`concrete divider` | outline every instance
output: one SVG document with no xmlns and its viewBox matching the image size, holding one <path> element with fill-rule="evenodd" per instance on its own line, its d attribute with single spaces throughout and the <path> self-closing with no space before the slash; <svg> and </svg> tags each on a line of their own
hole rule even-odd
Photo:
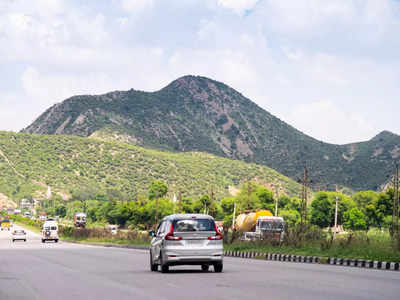
<svg viewBox="0 0 400 300">
<path fill-rule="evenodd" d="M 323 263 L 333 265 L 348 266 L 350 267 L 367 268 L 396 271 L 400 271 L 400 263 L 396 262 L 376 261 L 360 259 L 348 259 L 332 257 L 324 258 L 316 256 L 304 256 L 288 254 L 274 253 L 266 253 L 250 251 L 237 251 L 229 250 L 223 252 L 225 256 L 245 258 L 248 259 L 261 258 L 267 260 L 280 261 L 284 262 L 307 263 Z M 139 246 L 117 245 L 111 245 L 107 244 L 102 246 L 109 247 L 129 248 L 136 249 L 148 249 L 148 247 Z"/>
</svg>

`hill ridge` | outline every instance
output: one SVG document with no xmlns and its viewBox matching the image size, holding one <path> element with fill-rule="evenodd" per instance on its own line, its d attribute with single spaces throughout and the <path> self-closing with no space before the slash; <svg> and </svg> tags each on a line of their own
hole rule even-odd
<svg viewBox="0 0 400 300">
<path fill-rule="evenodd" d="M 173 81 L 165 87 L 155 92 L 145 92 L 136 90 L 116 91 L 100 95 L 85 95 L 72 97 L 51 107 L 23 131 L 29 133 L 52 134 L 62 134 L 111 139 L 155 149 L 179 152 L 197 151 L 206 152 L 220 156 L 266 165 L 292 178 L 296 178 L 302 174 L 304 165 L 308 167 L 318 188 L 334 188 L 336 184 L 349 187 L 355 190 L 376 189 L 386 180 L 385 176 L 397 154 L 396 145 L 400 145 L 400 137 L 383 132 L 369 141 L 342 145 L 325 143 L 305 134 L 271 114 L 226 84 L 201 76 L 186 75 Z"/>
</svg>

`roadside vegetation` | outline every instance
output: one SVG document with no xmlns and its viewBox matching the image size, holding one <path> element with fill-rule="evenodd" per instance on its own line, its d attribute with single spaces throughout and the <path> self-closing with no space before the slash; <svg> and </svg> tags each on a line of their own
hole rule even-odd
<svg viewBox="0 0 400 300">
<path fill-rule="evenodd" d="M 60 234 L 66 240 L 87 242 L 147 245 L 150 240 L 148 233 L 163 216 L 175 213 L 208 213 L 218 220 L 223 220 L 225 246 L 226 250 L 252 251 L 328 257 L 359 258 L 375 260 L 383 260 L 400 262 L 400 240 L 398 235 L 391 235 L 392 202 L 394 192 L 391 188 L 385 192 L 362 191 L 351 196 L 335 192 L 318 192 L 312 198 L 307 210 L 308 220 L 307 225 L 301 229 L 300 222 L 301 199 L 282 195 L 278 199 L 278 216 L 283 216 L 287 225 L 283 241 L 277 244 L 266 241 L 252 242 L 240 241 L 240 233 L 231 231 L 234 207 L 236 203 L 236 213 L 252 210 L 263 209 L 274 211 L 276 195 L 270 190 L 253 182 L 245 183 L 234 197 L 218 199 L 212 195 L 206 194 L 197 198 L 179 197 L 173 201 L 167 197 L 169 188 L 163 181 L 154 181 L 148 186 L 147 195 L 134 201 L 118 200 L 118 193 L 109 198 L 86 200 L 96 198 L 96 194 L 90 194 L 90 190 L 84 189 L 73 194 L 69 202 L 48 200 L 42 201 L 42 211 L 51 216 L 60 216 Z M 86 212 L 88 221 L 86 229 L 75 229 L 72 222 L 73 214 L 80 211 Z M 334 224 L 335 202 L 338 198 L 338 223 L 345 230 L 333 237 L 332 228 Z M 42 222 L 16 217 L 16 221 L 32 227 L 40 228 Z M 106 228 L 106 224 L 115 224 L 119 226 L 118 234 L 114 235 Z"/>
</svg>

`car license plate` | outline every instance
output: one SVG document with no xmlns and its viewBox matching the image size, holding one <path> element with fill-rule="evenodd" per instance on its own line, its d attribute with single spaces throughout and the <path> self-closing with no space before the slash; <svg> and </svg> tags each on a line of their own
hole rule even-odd
<svg viewBox="0 0 400 300">
<path fill-rule="evenodd" d="M 194 246 L 200 245 L 202 244 L 202 240 L 186 240 L 187 245 Z"/>
</svg>

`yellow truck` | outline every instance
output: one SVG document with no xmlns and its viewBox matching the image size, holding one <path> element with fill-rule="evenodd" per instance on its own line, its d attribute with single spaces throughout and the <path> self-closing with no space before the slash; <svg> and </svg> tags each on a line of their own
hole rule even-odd
<svg viewBox="0 0 400 300">
<path fill-rule="evenodd" d="M 0 221 L 0 226 L 2 231 L 4 230 L 8 230 L 9 232 L 11 224 L 9 219 L 2 219 L 4 220 Z"/>
<path fill-rule="evenodd" d="M 255 211 L 239 214 L 235 220 L 234 227 L 236 231 L 241 233 L 241 240 L 249 241 L 260 240 L 269 240 L 280 241 L 283 239 L 285 223 L 283 217 L 274 217 L 269 210 L 258 210 L 260 211 Z"/>
</svg>

